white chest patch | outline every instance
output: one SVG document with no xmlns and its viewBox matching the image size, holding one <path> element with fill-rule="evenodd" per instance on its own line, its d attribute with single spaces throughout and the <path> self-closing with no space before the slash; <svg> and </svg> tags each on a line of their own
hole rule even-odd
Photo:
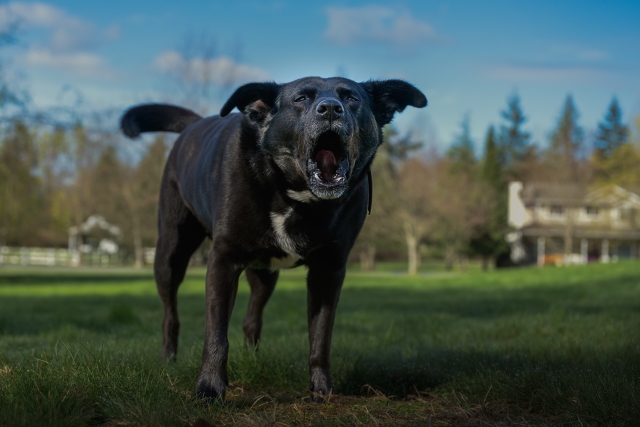
<svg viewBox="0 0 640 427">
<path fill-rule="evenodd" d="M 287 194 L 291 199 L 304 203 L 308 203 L 319 200 L 319 199 L 308 190 L 300 191 L 296 191 L 289 189 L 288 191 L 287 189 Z"/>
<path fill-rule="evenodd" d="M 298 255 L 295 241 L 287 234 L 285 227 L 285 223 L 288 217 L 294 211 L 290 208 L 283 214 L 272 212 L 270 214 L 276 242 L 283 251 L 289 255 L 301 259 L 300 255 Z"/>
</svg>

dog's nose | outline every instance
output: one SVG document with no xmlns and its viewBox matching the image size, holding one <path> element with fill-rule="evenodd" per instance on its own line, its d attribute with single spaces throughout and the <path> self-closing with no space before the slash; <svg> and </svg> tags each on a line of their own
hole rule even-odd
<svg viewBox="0 0 640 427">
<path fill-rule="evenodd" d="M 316 113 L 323 118 L 330 119 L 328 118 L 334 119 L 343 116 L 344 112 L 344 108 L 342 104 L 336 99 L 330 98 L 331 99 L 326 99 L 319 102 L 316 107 Z"/>
</svg>

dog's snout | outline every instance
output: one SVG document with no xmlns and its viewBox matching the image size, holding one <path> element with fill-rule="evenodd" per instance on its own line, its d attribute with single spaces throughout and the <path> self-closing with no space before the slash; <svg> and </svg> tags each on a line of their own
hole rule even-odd
<svg viewBox="0 0 640 427">
<path fill-rule="evenodd" d="M 344 112 L 344 108 L 342 104 L 337 99 L 331 98 L 329 99 L 325 99 L 319 102 L 316 107 L 316 112 L 320 117 L 328 119 L 335 119 L 343 116 Z"/>
</svg>

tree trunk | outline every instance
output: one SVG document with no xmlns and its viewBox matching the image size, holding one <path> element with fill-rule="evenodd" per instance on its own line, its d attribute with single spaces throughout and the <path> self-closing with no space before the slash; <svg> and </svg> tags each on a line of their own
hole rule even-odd
<svg viewBox="0 0 640 427">
<path fill-rule="evenodd" d="M 406 236 L 406 241 L 408 253 L 408 275 L 416 275 L 417 273 L 419 261 L 418 248 L 418 242 L 416 237 L 407 233 Z"/>
<path fill-rule="evenodd" d="M 143 255 L 142 239 L 141 237 L 139 221 L 136 214 L 136 217 L 133 222 L 133 231 L 132 229 L 133 234 L 134 254 L 135 258 L 134 267 L 138 269 L 142 268 L 144 262 Z"/>
<path fill-rule="evenodd" d="M 134 268 L 138 269 L 142 268 L 144 262 L 143 257 L 143 251 L 141 231 L 139 210 L 128 184 L 123 186 L 123 194 L 131 213 L 131 218 L 132 234 L 134 249 L 134 255 L 135 259 L 134 264 Z"/>
<path fill-rule="evenodd" d="M 460 263 L 460 267 L 462 271 L 466 271 L 468 266 L 468 256 L 464 255 L 461 255 L 459 259 Z"/>
<path fill-rule="evenodd" d="M 375 245 L 368 245 L 364 250 L 360 251 L 359 258 L 360 256 L 361 269 L 364 271 L 375 271 L 376 266 L 375 259 L 376 249 Z"/>
<path fill-rule="evenodd" d="M 489 262 L 490 260 L 488 256 L 484 255 L 482 257 L 482 270 L 486 272 L 488 270 Z"/>
<path fill-rule="evenodd" d="M 447 271 L 451 271 L 453 268 L 454 263 L 456 259 L 456 250 L 451 247 L 446 247 L 445 250 L 445 267 Z"/>
</svg>

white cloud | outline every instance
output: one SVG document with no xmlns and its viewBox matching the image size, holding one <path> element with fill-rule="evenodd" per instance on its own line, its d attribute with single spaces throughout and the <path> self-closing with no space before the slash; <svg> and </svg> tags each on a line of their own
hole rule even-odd
<svg viewBox="0 0 640 427">
<path fill-rule="evenodd" d="M 45 49 L 31 48 L 22 59 L 27 66 L 42 67 L 59 70 L 78 77 L 87 77 L 110 78 L 114 76 L 114 73 L 100 56 L 91 53 L 83 52 L 71 52 L 67 53 L 53 52 Z"/>
<path fill-rule="evenodd" d="M 23 24 L 38 26 L 43 26 L 47 27 L 55 25 L 57 21 L 62 21 L 66 18 L 65 13 L 59 9 L 43 3 L 35 3 L 11 2 L 0 6 L 0 25 L 6 25 L 17 21 Z"/>
<path fill-rule="evenodd" d="M 121 31 L 120 27 L 116 24 L 113 24 L 105 30 L 104 34 L 105 38 L 109 40 L 113 40 L 118 39 L 121 35 Z"/>
<path fill-rule="evenodd" d="M 324 36 L 330 41 L 336 44 L 345 46 L 365 42 L 386 42 L 401 46 L 413 45 L 423 42 L 435 40 L 435 32 L 431 25 L 415 19 L 407 12 L 399 12 L 393 9 L 379 6 L 366 6 L 353 8 L 343 8 L 331 7 L 327 9 L 328 25 Z"/>
<path fill-rule="evenodd" d="M 170 50 L 161 53 L 154 61 L 153 66 L 156 70 L 164 72 L 173 72 L 178 70 L 182 65 L 184 60 L 181 54 L 175 51 Z"/>
<path fill-rule="evenodd" d="M 45 3 L 38 3 L 13 2 L 0 6 L 0 25 L 5 26 L 16 22 L 21 28 L 46 28 L 51 32 L 46 43 L 49 49 L 60 51 L 69 51 L 92 48 L 97 40 L 95 26 L 91 23 L 70 15 L 60 9 Z"/>
<path fill-rule="evenodd" d="M 102 78 L 110 78 L 115 75 L 102 57 L 92 52 L 98 42 L 118 38 L 120 34 L 120 29 L 117 25 L 113 25 L 102 32 L 92 23 L 72 15 L 57 7 L 43 2 L 22 2 L 18 1 L 0 5 L 0 28 L 15 24 L 24 30 L 35 29 L 44 29 L 47 35 L 38 42 L 34 43 L 26 53 L 17 59 L 27 66 L 42 67 L 64 72 L 72 76 Z"/>
<path fill-rule="evenodd" d="M 186 79 L 200 82 L 209 81 L 219 85 L 230 85 L 253 81 L 260 81 L 268 78 L 268 73 L 264 70 L 244 64 L 237 63 L 230 58 L 225 56 L 210 58 L 198 58 L 186 59 L 177 51 L 170 50 L 161 53 L 154 61 L 153 66 L 156 70 L 167 73 L 176 74 L 180 74 Z"/>
</svg>

